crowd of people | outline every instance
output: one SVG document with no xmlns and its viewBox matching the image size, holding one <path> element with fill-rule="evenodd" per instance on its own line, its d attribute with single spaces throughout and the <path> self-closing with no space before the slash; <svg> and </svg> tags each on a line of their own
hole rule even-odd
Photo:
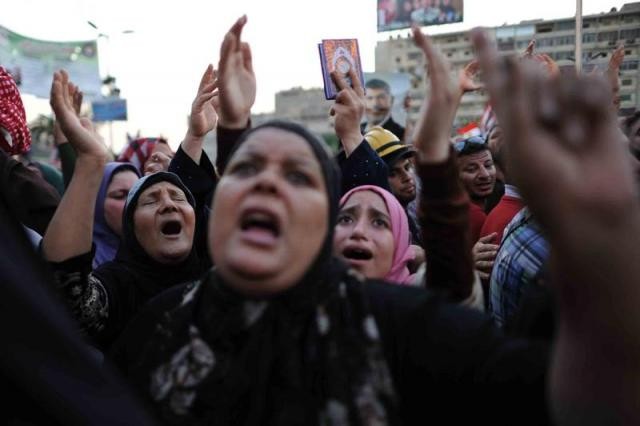
<svg viewBox="0 0 640 426">
<path fill-rule="evenodd" d="M 81 108 L 82 93 L 63 69 L 53 74 L 50 102 L 56 119 L 55 141 L 61 156 L 65 187 L 61 194 L 39 173 L 14 157 L 28 150 L 29 135 L 19 94 L 12 79 L 0 66 L 0 142 L 2 263 L 0 387 L 6 404 L 0 415 L 3 424 L 159 424 L 180 425 L 329 424 L 525 424 L 590 425 L 637 424 L 640 393 L 640 269 L 640 160 L 640 113 L 617 119 L 617 73 L 625 51 L 617 49 L 604 76 L 562 71 L 532 43 L 521 57 L 500 57 L 483 31 L 472 31 L 476 58 L 453 79 L 446 60 L 416 25 L 412 37 L 424 56 L 429 91 L 414 127 L 406 129 L 392 120 L 390 87 L 382 81 L 361 82 L 351 69 L 348 79 L 333 73 L 339 92 L 330 111 L 342 149 L 336 154 L 304 126 L 278 119 L 253 127 L 250 116 L 257 88 L 249 44 L 241 40 L 247 17 L 234 22 L 221 44 L 219 64 L 205 68 L 192 104 L 186 135 L 174 153 L 164 139 L 135 138 L 115 162 Z M 487 90 L 496 119 L 486 135 L 457 140 L 451 138 L 454 118 L 462 96 L 478 89 Z M 216 132 L 217 156 L 211 160 L 203 149 L 205 134 Z"/>
</svg>

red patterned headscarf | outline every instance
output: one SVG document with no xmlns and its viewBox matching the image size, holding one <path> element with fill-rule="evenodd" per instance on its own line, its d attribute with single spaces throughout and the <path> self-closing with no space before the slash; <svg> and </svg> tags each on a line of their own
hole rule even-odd
<svg viewBox="0 0 640 426">
<path fill-rule="evenodd" d="M 126 162 L 134 164 L 138 170 L 142 173 L 144 172 L 144 165 L 151 155 L 156 145 L 160 140 L 162 138 L 138 138 L 129 141 L 128 145 L 126 146 L 118 157 L 117 161 L 122 162 Z"/>
<path fill-rule="evenodd" d="M 31 135 L 27 123 L 25 110 L 16 84 L 13 78 L 4 68 L 0 66 L 0 149 L 12 155 L 17 154 L 21 154 L 29 151 L 31 143 Z"/>
</svg>

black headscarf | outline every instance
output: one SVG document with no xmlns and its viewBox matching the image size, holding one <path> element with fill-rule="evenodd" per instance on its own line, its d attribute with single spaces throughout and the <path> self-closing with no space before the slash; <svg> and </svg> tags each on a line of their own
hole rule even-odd
<svg viewBox="0 0 640 426">
<path fill-rule="evenodd" d="M 136 237 L 134 227 L 134 215 L 140 195 L 148 188 L 157 183 L 165 181 L 170 183 L 181 189 L 185 194 L 190 205 L 195 208 L 195 202 L 193 196 L 177 175 L 167 172 L 158 172 L 139 179 L 129 192 L 123 211 L 122 229 L 123 235 L 122 241 L 114 260 L 103 264 L 93 271 L 94 275 L 114 291 L 132 286 L 136 291 L 126 291 L 126 294 L 135 299 L 126 304 L 134 310 L 159 293 L 174 285 L 191 281 L 201 276 L 204 271 L 194 247 L 185 260 L 176 264 L 167 264 L 161 263 L 151 258 L 142 247 Z M 121 317 L 122 322 L 127 322 L 136 312 L 126 312 L 116 313 L 112 310 L 111 314 Z M 113 334 L 106 331 L 103 344 L 109 344 Z M 111 320 L 115 323 L 120 323 L 120 320 Z"/>
<path fill-rule="evenodd" d="M 276 128 L 297 134 L 306 141 L 320 165 L 326 186 L 329 204 L 327 237 L 312 265 L 296 285 L 267 300 L 250 299 L 234 291 L 214 269 L 185 294 L 177 307 L 164 314 L 144 350 L 139 353 L 138 361 L 128 366 L 134 382 L 150 397 L 160 417 L 169 424 L 202 425 L 313 424 L 392 424 L 395 419 L 394 389 L 380 343 L 376 324 L 368 308 L 361 277 L 332 257 L 333 230 L 337 219 L 340 185 L 339 170 L 323 143 L 299 125 L 274 120 L 246 132 L 237 143 L 236 149 L 254 133 L 265 128 Z"/>
</svg>

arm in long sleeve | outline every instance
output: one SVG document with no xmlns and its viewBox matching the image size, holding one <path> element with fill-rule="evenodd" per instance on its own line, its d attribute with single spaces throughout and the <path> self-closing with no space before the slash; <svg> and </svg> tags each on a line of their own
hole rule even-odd
<svg viewBox="0 0 640 426">
<path fill-rule="evenodd" d="M 342 173 L 342 195 L 355 187 L 363 185 L 374 185 L 391 192 L 388 181 L 388 168 L 386 164 L 376 153 L 364 139 L 348 157 L 344 151 L 338 154 L 337 159 L 339 165 Z"/>
<path fill-rule="evenodd" d="M 216 168 L 220 176 L 223 174 L 231 154 L 236 143 L 240 137 L 247 129 L 251 128 L 251 123 L 250 120 L 246 128 L 238 129 L 230 129 L 218 126 L 217 131 L 217 145 Z"/>
<path fill-rule="evenodd" d="M 68 187 L 72 177 L 75 166 L 76 156 L 75 152 L 72 146 L 67 142 L 58 145 L 57 147 L 59 154 L 60 158 L 63 177 L 65 188 Z"/>
<path fill-rule="evenodd" d="M 0 196 L 21 223 L 43 236 L 60 202 L 60 197 L 56 190 L 40 176 L 17 161 L 4 152 L 0 150 Z"/>
<path fill-rule="evenodd" d="M 106 325 L 109 314 L 109 299 L 107 290 L 101 281 L 95 276 L 91 274 L 91 264 L 93 257 L 93 251 L 59 262 L 50 262 L 50 266 L 53 271 L 54 283 L 82 329 L 87 335 L 95 337 L 103 331 Z"/>
<path fill-rule="evenodd" d="M 422 189 L 419 214 L 422 230 L 423 241 L 427 259 L 426 287 L 446 292 L 453 301 L 465 300 L 471 294 L 473 283 L 473 263 L 469 230 L 469 198 L 460 183 L 454 155 L 449 155 L 445 163 L 435 164 L 417 163 L 417 172 L 422 181 Z"/>
</svg>

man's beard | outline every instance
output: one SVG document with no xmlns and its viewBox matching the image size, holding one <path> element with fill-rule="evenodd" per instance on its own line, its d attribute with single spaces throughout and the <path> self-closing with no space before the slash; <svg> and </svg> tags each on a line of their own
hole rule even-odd
<svg viewBox="0 0 640 426">
<path fill-rule="evenodd" d="M 389 110 L 387 110 L 382 113 L 383 111 L 380 111 L 376 110 L 375 112 L 381 114 L 375 114 L 377 115 L 373 118 L 368 119 L 368 120 L 371 126 L 381 125 L 382 124 L 388 119 L 389 115 Z"/>
</svg>

